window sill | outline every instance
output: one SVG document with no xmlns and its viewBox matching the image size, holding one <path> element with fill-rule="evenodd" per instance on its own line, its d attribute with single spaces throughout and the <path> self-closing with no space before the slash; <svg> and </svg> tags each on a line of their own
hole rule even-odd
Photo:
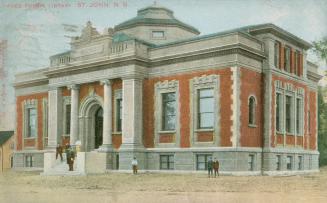
<svg viewBox="0 0 327 203">
<path fill-rule="evenodd" d="M 122 135 L 122 132 L 112 132 L 112 135 Z"/>
<path fill-rule="evenodd" d="M 256 128 L 258 126 L 255 124 L 248 124 L 248 127 L 252 128 Z"/>
<path fill-rule="evenodd" d="M 24 137 L 24 139 L 30 140 L 35 139 L 37 138 L 35 137 Z"/>
<path fill-rule="evenodd" d="M 212 132 L 215 130 L 213 128 L 210 128 L 206 129 L 196 129 L 195 132 Z"/>
<path fill-rule="evenodd" d="M 162 134 L 172 134 L 177 132 L 174 130 L 170 130 L 172 131 L 160 131 L 157 133 Z"/>
</svg>

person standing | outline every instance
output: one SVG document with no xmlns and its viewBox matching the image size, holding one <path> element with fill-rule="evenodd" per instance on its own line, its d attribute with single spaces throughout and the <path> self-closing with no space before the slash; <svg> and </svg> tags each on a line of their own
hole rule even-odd
<svg viewBox="0 0 327 203">
<path fill-rule="evenodd" d="M 215 157 L 213 164 L 214 172 L 216 178 L 217 175 L 217 173 L 219 177 L 219 162 Z"/>
<path fill-rule="evenodd" d="M 66 144 L 66 146 L 65 151 L 67 164 L 69 165 L 70 157 L 69 158 L 70 152 L 69 153 L 70 149 L 70 145 Z"/>
<path fill-rule="evenodd" d="M 213 176 L 213 162 L 211 157 L 210 156 L 207 163 L 208 171 L 208 176 L 210 179 L 210 176 Z"/>
<path fill-rule="evenodd" d="M 69 171 L 73 171 L 74 169 L 73 168 L 75 156 L 75 152 L 70 146 L 69 153 L 69 164 L 68 162 L 69 167 Z"/>
<path fill-rule="evenodd" d="M 63 150 L 62 146 L 59 144 L 57 144 L 56 151 L 56 161 L 58 157 L 58 153 L 61 159 L 62 162 L 63 160 L 63 155 L 62 157 Z"/>
<path fill-rule="evenodd" d="M 132 161 L 133 174 L 137 174 L 138 166 L 138 162 L 135 156 Z"/>
</svg>

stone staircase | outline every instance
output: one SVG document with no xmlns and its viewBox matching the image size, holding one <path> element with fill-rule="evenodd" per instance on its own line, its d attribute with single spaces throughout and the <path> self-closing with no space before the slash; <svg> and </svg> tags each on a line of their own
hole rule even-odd
<svg viewBox="0 0 327 203">
<path fill-rule="evenodd" d="M 67 155 L 63 154 L 63 161 L 60 160 L 60 157 L 57 158 L 59 159 L 56 159 L 52 167 L 46 171 L 43 172 L 39 175 L 50 176 L 76 176 L 85 175 L 85 174 L 79 171 L 77 167 L 77 159 L 75 159 L 74 164 L 74 171 L 69 171 L 69 167 L 66 161 L 66 156 Z"/>
</svg>

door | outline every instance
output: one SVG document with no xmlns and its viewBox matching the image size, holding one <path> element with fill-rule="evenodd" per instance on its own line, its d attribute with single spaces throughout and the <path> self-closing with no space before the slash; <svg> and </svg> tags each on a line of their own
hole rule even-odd
<svg viewBox="0 0 327 203">
<path fill-rule="evenodd" d="M 101 107 L 96 111 L 95 118 L 95 149 L 97 149 L 102 145 L 103 139 L 103 109 Z"/>
</svg>

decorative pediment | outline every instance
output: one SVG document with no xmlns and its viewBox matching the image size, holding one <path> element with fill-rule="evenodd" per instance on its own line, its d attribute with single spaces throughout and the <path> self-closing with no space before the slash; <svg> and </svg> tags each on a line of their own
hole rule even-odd
<svg viewBox="0 0 327 203">
<path fill-rule="evenodd" d="M 196 77 L 192 79 L 193 81 L 193 85 L 196 87 L 202 87 L 211 86 L 217 83 L 218 79 L 218 76 L 216 75 L 203 75 L 200 77 Z"/>
<path fill-rule="evenodd" d="M 85 41 L 90 41 L 94 36 L 98 36 L 101 35 L 97 32 L 96 28 L 92 27 L 92 23 L 89 21 L 88 21 L 85 28 L 82 30 L 82 34 L 81 35 L 80 40 Z"/>
<path fill-rule="evenodd" d="M 166 81 L 158 82 L 156 84 L 156 88 L 159 89 L 176 89 L 178 86 L 178 81 L 176 80 L 170 80 L 172 81 L 164 80 Z"/>
</svg>

